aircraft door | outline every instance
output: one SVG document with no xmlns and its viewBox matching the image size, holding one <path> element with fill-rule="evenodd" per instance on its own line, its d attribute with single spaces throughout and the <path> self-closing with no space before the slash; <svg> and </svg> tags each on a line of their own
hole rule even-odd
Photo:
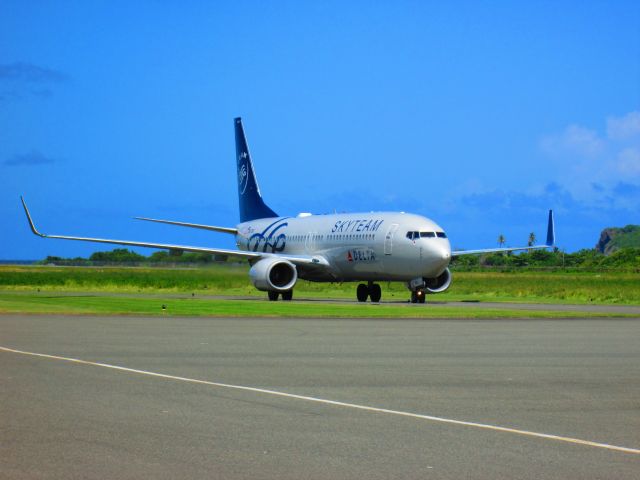
<svg viewBox="0 0 640 480">
<path fill-rule="evenodd" d="M 391 224 L 385 236 L 384 247 L 384 255 L 392 255 L 393 239 L 394 233 L 398 230 L 399 224 Z"/>
</svg>

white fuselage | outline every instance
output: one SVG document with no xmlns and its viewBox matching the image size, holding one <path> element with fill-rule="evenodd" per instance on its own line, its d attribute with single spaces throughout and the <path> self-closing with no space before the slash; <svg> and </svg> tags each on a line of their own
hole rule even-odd
<svg viewBox="0 0 640 480">
<path fill-rule="evenodd" d="M 451 246 L 442 228 L 430 219 L 418 215 L 393 212 L 370 212 L 326 215 L 310 215 L 302 214 L 297 217 L 283 217 L 255 220 L 238 225 L 237 245 L 240 250 L 274 253 L 282 256 L 309 255 L 320 257 L 329 265 L 329 269 L 299 268 L 299 278 L 318 281 L 409 281 L 418 277 L 435 278 L 447 268 L 451 258 Z"/>
</svg>

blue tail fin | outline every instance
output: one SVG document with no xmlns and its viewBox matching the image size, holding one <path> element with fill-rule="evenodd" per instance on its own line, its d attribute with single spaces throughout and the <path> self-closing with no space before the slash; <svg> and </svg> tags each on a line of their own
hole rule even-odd
<svg viewBox="0 0 640 480">
<path fill-rule="evenodd" d="M 278 215 L 264 203 L 260 191 L 255 175 L 245 136 L 241 118 L 234 118 L 238 183 L 239 206 L 240 212 L 240 221 L 243 222 L 264 218 L 278 217 Z"/>
</svg>

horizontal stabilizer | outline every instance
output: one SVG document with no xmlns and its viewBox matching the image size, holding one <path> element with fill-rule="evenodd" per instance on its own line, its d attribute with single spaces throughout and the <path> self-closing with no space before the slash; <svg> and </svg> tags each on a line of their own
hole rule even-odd
<svg viewBox="0 0 640 480">
<path fill-rule="evenodd" d="M 134 217 L 135 219 L 140 220 L 165 224 L 181 226 L 219 232 L 231 234 L 238 234 L 238 230 L 235 228 L 205 225 L 192 223 L 181 222 L 166 220 L 155 219 L 143 217 Z"/>
</svg>

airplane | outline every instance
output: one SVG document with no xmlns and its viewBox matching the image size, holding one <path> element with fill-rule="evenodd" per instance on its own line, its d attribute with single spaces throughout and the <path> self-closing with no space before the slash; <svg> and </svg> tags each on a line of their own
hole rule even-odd
<svg viewBox="0 0 640 480">
<path fill-rule="evenodd" d="M 357 282 L 356 297 L 359 302 L 380 302 L 382 294 L 379 282 L 404 282 L 410 290 L 410 303 L 425 303 L 425 295 L 440 293 L 448 289 L 452 281 L 449 265 L 453 257 L 464 255 L 553 248 L 555 241 L 553 211 L 549 210 L 546 241 L 543 245 L 472 250 L 452 250 L 444 229 L 432 220 L 423 216 L 401 212 L 374 212 L 319 214 L 302 213 L 295 216 L 280 216 L 265 203 L 259 187 L 244 131 L 242 118 L 234 118 L 240 223 L 235 227 L 224 227 L 142 217 L 134 218 L 145 221 L 206 230 L 234 235 L 238 250 L 121 240 L 43 234 L 37 230 L 23 196 L 21 200 L 32 232 L 40 237 L 215 254 L 235 257 L 247 260 L 250 265 L 249 276 L 254 287 L 261 291 L 266 291 L 269 300 L 292 300 L 294 288 L 298 279 L 320 282 Z"/>
</svg>

